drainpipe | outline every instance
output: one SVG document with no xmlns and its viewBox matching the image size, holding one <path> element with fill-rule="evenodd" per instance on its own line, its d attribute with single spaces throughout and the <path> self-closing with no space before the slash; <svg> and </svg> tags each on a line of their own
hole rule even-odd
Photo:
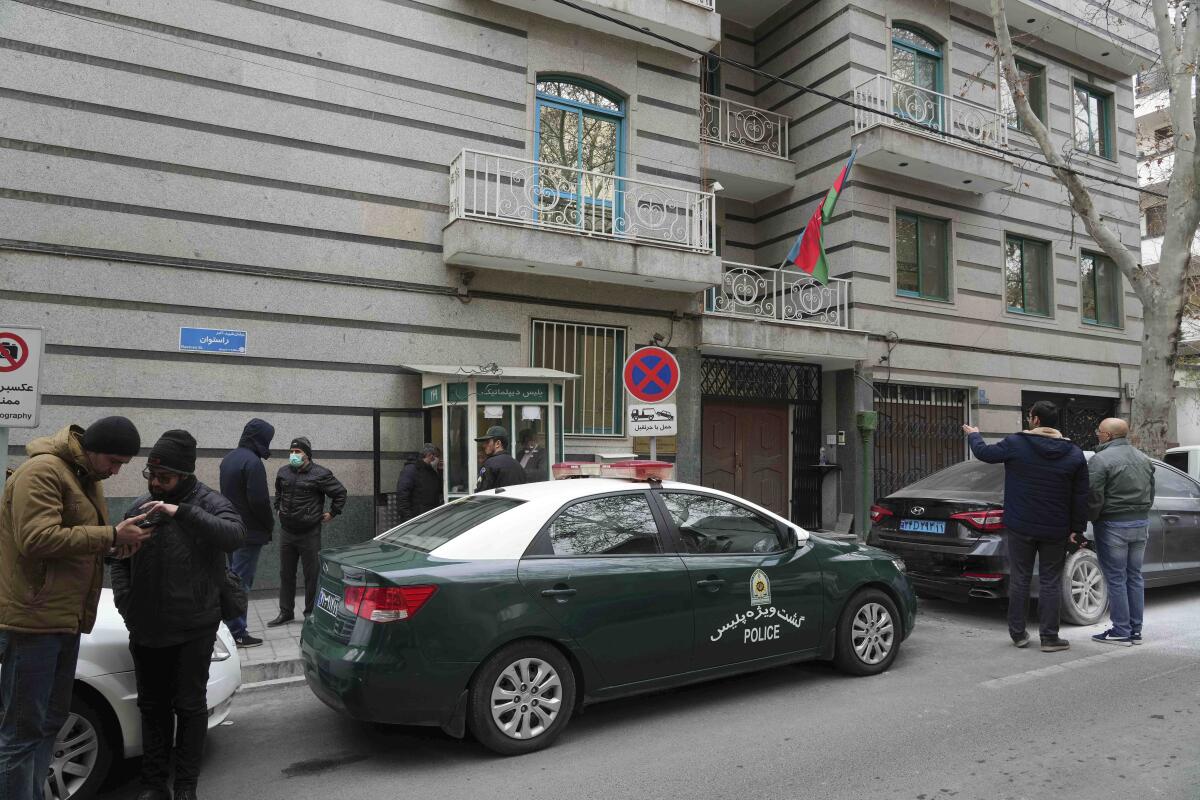
<svg viewBox="0 0 1200 800">
<path fill-rule="evenodd" d="M 870 532 L 871 526 L 870 509 L 873 503 L 873 440 L 878 420 L 877 411 L 861 411 L 856 413 L 856 420 L 862 443 L 860 493 L 858 515 L 861 522 L 859 529 L 860 541 L 865 542 Z"/>
</svg>

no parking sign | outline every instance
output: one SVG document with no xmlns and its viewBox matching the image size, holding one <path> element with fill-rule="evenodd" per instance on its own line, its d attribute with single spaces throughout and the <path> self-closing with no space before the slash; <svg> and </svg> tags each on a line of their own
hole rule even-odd
<svg viewBox="0 0 1200 800">
<path fill-rule="evenodd" d="M 651 404 L 662 403 L 672 396 L 678 387 L 681 375 L 678 362 L 670 352 L 658 346 L 648 346 L 636 350 L 628 357 L 623 371 L 624 383 L 627 392 L 638 401 Z"/>
</svg>

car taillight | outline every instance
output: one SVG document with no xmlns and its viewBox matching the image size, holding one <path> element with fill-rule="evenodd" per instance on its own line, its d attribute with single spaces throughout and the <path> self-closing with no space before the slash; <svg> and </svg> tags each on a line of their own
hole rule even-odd
<svg viewBox="0 0 1200 800">
<path fill-rule="evenodd" d="M 409 586 L 393 587 L 347 586 L 344 591 L 343 602 L 346 609 L 357 616 L 370 621 L 384 623 L 408 619 L 417 613 L 436 591 L 436 586 Z"/>
<path fill-rule="evenodd" d="M 987 532 L 1004 530 L 1003 510 L 995 509 L 993 510 L 964 512 L 951 515 L 951 519 L 958 520 L 966 523 L 977 530 Z"/>
<path fill-rule="evenodd" d="M 871 505 L 870 514 L 872 522 L 876 524 L 880 523 L 887 517 L 894 516 L 894 513 L 888 509 L 878 505 Z"/>
</svg>

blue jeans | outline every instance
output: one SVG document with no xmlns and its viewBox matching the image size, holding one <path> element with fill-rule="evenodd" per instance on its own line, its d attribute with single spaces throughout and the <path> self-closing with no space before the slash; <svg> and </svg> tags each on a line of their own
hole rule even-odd
<svg viewBox="0 0 1200 800">
<path fill-rule="evenodd" d="M 1095 527 L 1098 558 L 1108 586 L 1111 626 L 1115 635 L 1122 637 L 1141 632 L 1144 610 L 1144 582 L 1142 574 L 1143 560 L 1149 533 L 1148 521 L 1123 522 L 1096 522 Z"/>
<path fill-rule="evenodd" d="M 43 788 L 53 756 L 56 737 L 68 717 L 80 640 L 79 634 L 33 634 L 0 630 L 0 800 L 39 800 L 43 795 Z"/>
<path fill-rule="evenodd" d="M 230 569 L 239 576 L 247 592 L 251 589 L 255 578 L 259 558 L 263 545 L 246 545 L 232 552 L 230 559 Z M 235 638 L 246 632 L 246 616 L 224 621 Z"/>
</svg>

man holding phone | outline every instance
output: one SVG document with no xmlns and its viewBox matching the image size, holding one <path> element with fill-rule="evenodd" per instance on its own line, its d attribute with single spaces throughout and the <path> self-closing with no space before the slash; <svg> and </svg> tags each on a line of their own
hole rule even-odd
<svg viewBox="0 0 1200 800">
<path fill-rule="evenodd" d="M 133 655 L 143 735 L 140 800 L 194 800 L 208 721 L 206 692 L 213 646 L 221 616 L 218 580 L 224 580 L 227 554 L 244 544 L 245 525 L 231 502 L 195 478 L 196 440 L 185 430 L 170 430 L 152 448 L 143 475 L 147 478 L 149 494 L 139 497 L 126 515 L 133 518 L 148 511 L 148 520 L 158 519 L 154 534 L 132 558 L 115 562 L 111 568 L 114 599 L 130 633 L 130 650 Z M 175 770 L 173 795 L 167 791 L 173 745 Z"/>
<path fill-rule="evenodd" d="M 0 798 L 40 798 L 54 751 L 55 737 L 68 717 L 81 633 L 91 633 L 101 593 L 104 556 L 114 550 L 125 556 L 136 550 L 152 532 L 139 527 L 143 514 L 110 526 L 101 482 L 114 475 L 140 451 L 140 437 L 134 423 L 123 417 L 106 417 L 86 428 L 70 425 L 51 436 L 32 440 L 26 447 L 28 458 L 5 483 L 0 515 L 0 625 Z"/>
</svg>

